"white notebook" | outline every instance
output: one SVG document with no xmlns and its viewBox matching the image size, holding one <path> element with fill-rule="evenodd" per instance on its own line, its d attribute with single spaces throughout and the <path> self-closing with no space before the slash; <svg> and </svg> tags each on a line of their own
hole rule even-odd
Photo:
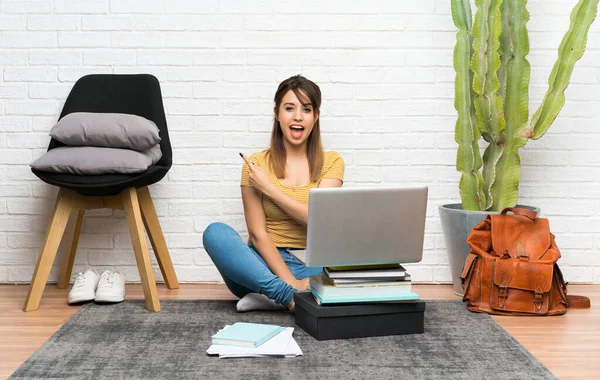
<svg viewBox="0 0 600 380">
<path fill-rule="evenodd" d="M 229 346 L 225 345 L 211 345 L 207 350 L 207 354 L 212 355 L 219 355 L 219 358 L 254 357 L 294 357 L 304 355 L 292 335 L 295 328 L 287 327 L 284 330 L 258 347 Z"/>
</svg>

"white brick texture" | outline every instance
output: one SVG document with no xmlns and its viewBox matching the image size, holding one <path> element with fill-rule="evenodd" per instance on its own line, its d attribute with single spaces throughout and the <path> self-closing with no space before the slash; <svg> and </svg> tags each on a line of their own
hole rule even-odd
<svg viewBox="0 0 600 380">
<path fill-rule="evenodd" d="M 247 238 L 239 185 L 241 166 L 238 151 L 248 154 L 267 148 L 272 119 L 273 96 L 279 82 L 300 73 L 320 84 L 323 94 L 321 125 L 325 148 L 340 151 L 346 162 L 346 187 L 427 184 L 430 190 L 423 261 L 408 267 L 416 283 L 449 283 L 451 279 L 437 206 L 459 201 L 456 160 L 453 53 L 456 29 L 451 19 L 450 0 L 401 1 L 397 0 L 202 0 L 0 0 L 0 283 L 28 283 L 31 279 L 57 191 L 34 176 L 27 165 L 44 153 L 49 141 L 48 133 L 56 121 L 71 87 L 81 76 L 94 73 L 152 73 L 161 83 L 175 163 L 166 177 L 150 188 L 180 282 L 223 282 L 202 246 L 202 232 L 213 221 L 225 221 Z M 569 283 L 600 283 L 600 19 L 591 26 L 585 54 L 575 66 L 563 109 L 546 135 L 522 148 L 520 203 L 540 206 L 562 252 L 560 264 Z M 73 273 L 87 268 L 123 270 L 129 283 L 140 281 L 123 211 L 95 210 L 86 213 Z M 575 0 L 529 0 L 530 118 L 547 90 L 547 82 Z M 50 276 L 52 283 L 58 279 L 58 268 L 75 226 L 73 214 Z M 153 256 L 154 274 L 163 281 Z"/>
</svg>

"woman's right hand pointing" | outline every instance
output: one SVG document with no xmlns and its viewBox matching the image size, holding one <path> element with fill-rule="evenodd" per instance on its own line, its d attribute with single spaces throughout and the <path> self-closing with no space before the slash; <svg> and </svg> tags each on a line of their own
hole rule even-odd
<svg viewBox="0 0 600 380">
<path fill-rule="evenodd" d="M 256 165 L 245 156 L 241 153 L 239 153 L 243 160 L 245 161 L 249 168 L 249 181 L 251 186 L 256 189 L 263 193 L 267 194 L 270 189 L 274 186 L 270 179 L 268 174 L 266 170 Z"/>
</svg>

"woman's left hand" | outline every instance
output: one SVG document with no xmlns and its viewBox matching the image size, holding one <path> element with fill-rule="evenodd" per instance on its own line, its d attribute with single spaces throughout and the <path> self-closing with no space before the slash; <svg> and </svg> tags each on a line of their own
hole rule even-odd
<svg viewBox="0 0 600 380">
<path fill-rule="evenodd" d="M 269 177 L 268 173 L 262 168 L 256 165 L 251 161 L 242 155 L 242 157 L 249 167 L 249 181 L 251 186 L 256 189 L 262 192 L 262 193 L 266 193 L 274 186 Z"/>
<path fill-rule="evenodd" d="M 300 291 L 306 291 L 310 290 L 310 287 L 309 278 L 305 278 L 305 279 L 296 280 L 294 283 L 290 284 L 293 287 L 297 290 Z"/>
</svg>

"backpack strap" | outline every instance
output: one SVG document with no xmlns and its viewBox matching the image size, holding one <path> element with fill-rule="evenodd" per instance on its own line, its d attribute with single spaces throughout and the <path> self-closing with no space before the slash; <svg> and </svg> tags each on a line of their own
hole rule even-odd
<svg viewBox="0 0 600 380">
<path fill-rule="evenodd" d="M 507 212 L 511 212 L 516 215 L 520 215 L 528 217 L 528 218 L 533 220 L 536 218 L 537 214 L 535 211 L 523 208 L 509 207 L 506 208 L 501 211 L 501 215 L 506 215 Z"/>
<path fill-rule="evenodd" d="M 583 296 L 571 295 L 567 295 L 567 307 L 570 308 L 590 308 L 590 299 L 587 297 Z"/>
<path fill-rule="evenodd" d="M 567 287 L 568 283 L 565 282 L 561 271 L 557 264 L 555 262 L 554 266 L 556 270 L 555 272 L 558 276 L 559 286 L 561 286 L 563 291 L 566 296 L 567 308 L 576 308 L 581 309 L 586 308 L 590 308 L 591 304 L 590 300 L 587 296 L 569 295 L 567 293 Z"/>
</svg>

